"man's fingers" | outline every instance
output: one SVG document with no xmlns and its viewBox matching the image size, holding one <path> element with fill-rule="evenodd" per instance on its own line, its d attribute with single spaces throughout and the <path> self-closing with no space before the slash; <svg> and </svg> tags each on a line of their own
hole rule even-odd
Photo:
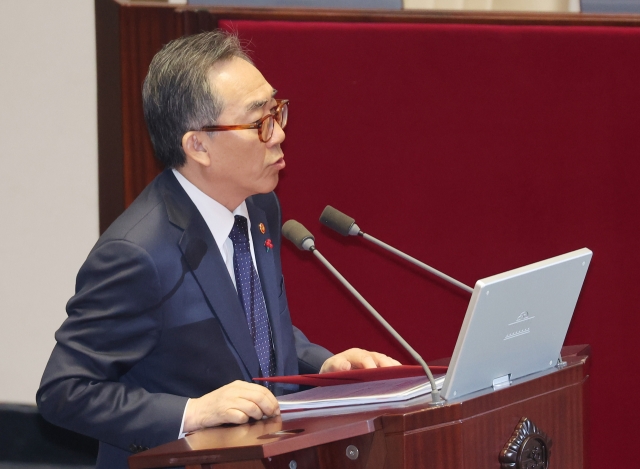
<svg viewBox="0 0 640 469">
<path fill-rule="evenodd" d="M 341 355 L 343 354 L 338 354 L 331 357 L 325 361 L 320 371 L 320 373 L 334 372 L 339 371 L 346 371 L 351 369 L 351 362 L 346 358 Z"/>
<path fill-rule="evenodd" d="M 375 352 L 371 352 L 371 356 L 375 361 L 378 367 L 397 366 L 401 364 L 396 360 L 384 354 Z"/>
<path fill-rule="evenodd" d="M 340 361 L 339 368 L 342 371 L 347 371 L 351 369 L 352 367 L 352 363 L 345 359 L 341 359 Z"/>
<path fill-rule="evenodd" d="M 347 371 L 351 369 L 352 368 L 352 364 L 348 359 L 341 357 L 336 360 L 336 364 L 334 366 L 336 370 L 341 371 Z"/>
<path fill-rule="evenodd" d="M 238 386 L 230 390 L 235 398 L 251 402 L 263 414 L 268 416 L 279 415 L 280 413 L 279 405 L 274 395 L 264 386 L 252 383 L 248 383 L 240 381 Z M 262 415 L 255 417 L 251 415 L 254 418 L 262 418 Z"/>
<path fill-rule="evenodd" d="M 239 411 L 243 413 L 248 417 L 252 418 L 256 420 L 260 420 L 265 414 L 259 405 L 253 401 L 238 397 L 234 402 L 232 409 Z"/>
<path fill-rule="evenodd" d="M 226 411 L 225 418 L 225 423 L 242 424 L 248 422 L 250 416 L 244 412 L 235 408 L 231 408 Z"/>
<path fill-rule="evenodd" d="M 269 416 L 280 415 L 280 411 L 279 404 L 274 396 L 269 391 L 269 395 L 260 394 L 256 396 L 253 395 L 249 397 L 247 396 L 240 396 L 240 397 L 251 400 L 260 410 L 264 415 Z"/>
<path fill-rule="evenodd" d="M 224 418 L 226 423 L 240 424 L 245 423 L 250 419 L 259 420 L 266 416 L 269 417 L 280 414 L 279 408 L 274 408 L 270 406 L 261 405 L 251 400 L 242 397 L 238 397 L 231 403 L 231 407 L 226 410 Z"/>
<path fill-rule="evenodd" d="M 394 366 L 401 365 L 398 361 L 380 353 L 367 351 L 362 349 L 354 348 L 337 354 L 326 360 L 321 369 L 320 373 L 336 371 L 345 371 L 350 369 L 365 368 L 372 368 Z"/>
<path fill-rule="evenodd" d="M 378 365 L 375 359 L 370 355 L 361 355 L 359 358 L 358 368 L 376 368 L 379 366 Z"/>
<path fill-rule="evenodd" d="M 252 418 L 258 420 L 265 416 L 280 415 L 279 405 L 275 397 L 266 387 L 252 383 L 240 381 L 235 381 L 197 399 L 190 400 L 186 410 L 184 425 L 184 431 L 191 431 L 206 427 L 215 426 L 226 423 L 243 423 Z"/>
<path fill-rule="evenodd" d="M 379 366 L 378 357 L 383 355 L 376 352 L 371 352 L 361 349 L 353 348 L 355 349 L 350 349 L 342 353 L 345 358 L 351 362 L 352 368 L 375 368 Z"/>
</svg>

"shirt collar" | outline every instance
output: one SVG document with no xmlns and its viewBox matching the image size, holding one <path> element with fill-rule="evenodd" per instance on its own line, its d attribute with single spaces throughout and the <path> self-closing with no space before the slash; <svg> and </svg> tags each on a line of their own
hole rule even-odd
<svg viewBox="0 0 640 469">
<path fill-rule="evenodd" d="M 241 215 L 247 218 L 249 233 L 251 228 L 251 222 L 249 216 L 245 200 L 232 212 L 217 201 L 207 195 L 199 189 L 176 170 L 171 169 L 176 178 L 196 207 L 204 219 L 211 232 L 218 247 L 221 250 L 235 222 L 234 215 Z"/>
</svg>

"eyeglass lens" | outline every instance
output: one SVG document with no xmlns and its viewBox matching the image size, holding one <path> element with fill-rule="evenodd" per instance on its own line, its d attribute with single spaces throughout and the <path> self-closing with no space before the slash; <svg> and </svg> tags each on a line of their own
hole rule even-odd
<svg viewBox="0 0 640 469">
<path fill-rule="evenodd" d="M 275 112 L 275 114 L 264 120 L 261 125 L 260 134 L 262 141 L 266 142 L 272 137 L 274 126 L 274 118 L 276 122 L 277 121 L 281 128 L 284 129 L 286 125 L 288 116 L 288 104 L 285 104 Z"/>
</svg>

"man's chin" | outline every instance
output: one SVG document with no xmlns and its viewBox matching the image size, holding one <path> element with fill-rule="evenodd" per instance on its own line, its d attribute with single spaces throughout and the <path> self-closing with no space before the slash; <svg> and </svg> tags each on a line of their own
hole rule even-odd
<svg viewBox="0 0 640 469">
<path fill-rule="evenodd" d="M 266 194 L 271 192 L 274 191 L 278 184 L 279 180 L 279 172 L 276 172 L 276 173 L 270 176 L 259 189 L 258 193 L 262 194 Z"/>
</svg>

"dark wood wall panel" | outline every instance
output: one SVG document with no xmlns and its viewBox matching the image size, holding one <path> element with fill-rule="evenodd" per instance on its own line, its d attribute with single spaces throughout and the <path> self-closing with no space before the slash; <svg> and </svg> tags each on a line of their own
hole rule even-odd
<svg viewBox="0 0 640 469">
<path fill-rule="evenodd" d="M 185 34 L 189 35 L 216 29 L 218 26 L 217 16 L 206 10 L 186 10 L 182 12 L 182 22 L 183 20 Z"/>
<path fill-rule="evenodd" d="M 102 233 L 123 210 L 125 206 L 124 197 L 124 178 L 122 127 L 123 116 L 121 100 L 122 96 L 119 29 L 120 7 L 111 0 L 95 0 L 96 26 L 98 121 L 98 152 L 99 204 L 100 232 Z"/>
<path fill-rule="evenodd" d="M 142 110 L 141 89 L 149 64 L 156 53 L 168 42 L 183 35 L 184 31 L 181 15 L 172 9 L 160 8 L 122 8 L 121 13 L 120 49 L 122 68 L 123 150 L 125 205 L 128 206 L 148 183 L 156 176 L 161 169 L 154 157 Z"/>
</svg>

